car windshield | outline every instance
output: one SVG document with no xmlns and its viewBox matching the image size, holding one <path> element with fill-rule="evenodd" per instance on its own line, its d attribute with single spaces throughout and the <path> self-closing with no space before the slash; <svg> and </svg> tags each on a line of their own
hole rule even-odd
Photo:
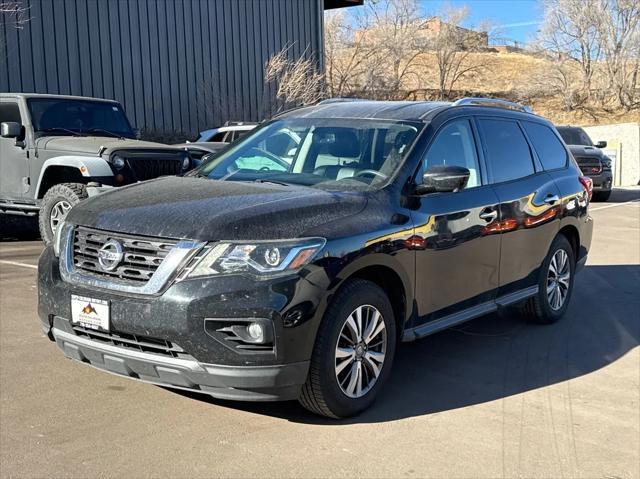
<svg viewBox="0 0 640 479">
<path fill-rule="evenodd" d="M 586 133 L 581 128 L 563 127 L 558 127 L 557 129 L 564 141 L 568 145 L 572 145 L 593 146 L 592 142 Z"/>
<path fill-rule="evenodd" d="M 32 98 L 28 100 L 28 105 L 34 130 L 38 135 L 84 135 L 135 138 L 135 134 L 131 127 L 125 114 L 121 107 L 115 103 L 86 100 L 47 98 Z"/>
<path fill-rule="evenodd" d="M 206 161 L 192 174 L 220 180 L 237 181 L 265 181 L 286 184 L 298 184 L 335 190 L 375 189 L 384 184 L 398 168 L 423 125 L 419 123 L 364 119 L 335 119 L 298 118 L 276 120 L 258 128 L 218 155 Z"/>
</svg>

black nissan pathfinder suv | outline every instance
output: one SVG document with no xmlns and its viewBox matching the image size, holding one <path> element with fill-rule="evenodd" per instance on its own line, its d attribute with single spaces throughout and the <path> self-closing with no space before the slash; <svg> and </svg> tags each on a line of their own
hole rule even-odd
<svg viewBox="0 0 640 479">
<path fill-rule="evenodd" d="M 593 232 L 588 210 L 591 182 L 583 176 L 551 123 L 518 105 L 497 100 L 465 99 L 452 103 L 331 100 L 282 114 L 259 127 L 185 177 L 168 177 L 125 187 L 88 200 L 72 209 L 39 263 L 39 315 L 44 330 L 68 357 L 117 374 L 165 386 L 204 393 L 219 398 L 245 400 L 298 400 L 314 413 L 344 418 L 362 411 L 372 403 L 387 380 L 397 346 L 515 303 L 523 303 L 523 313 L 537 323 L 554 323 L 567 311 L 576 272 L 584 265 Z M 283 135 L 299 138 L 279 157 L 268 144 Z"/>
</svg>

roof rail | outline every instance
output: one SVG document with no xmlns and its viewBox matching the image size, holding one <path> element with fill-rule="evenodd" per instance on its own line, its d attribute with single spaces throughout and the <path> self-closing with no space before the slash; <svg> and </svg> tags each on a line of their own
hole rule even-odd
<svg viewBox="0 0 640 479">
<path fill-rule="evenodd" d="M 501 108 L 519 111 L 527 113 L 533 113 L 533 110 L 529 107 L 519 103 L 495 98 L 466 97 L 453 102 L 452 106 L 483 106 Z"/>
<path fill-rule="evenodd" d="M 364 101 L 363 99 L 357 98 L 342 98 L 339 97 L 335 98 L 331 98 L 323 100 L 317 103 L 319 105 L 336 103 L 347 102 L 351 102 Z"/>
</svg>

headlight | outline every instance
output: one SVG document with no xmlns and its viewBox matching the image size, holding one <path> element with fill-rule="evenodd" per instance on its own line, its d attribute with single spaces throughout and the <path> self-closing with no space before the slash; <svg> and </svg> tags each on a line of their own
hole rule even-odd
<svg viewBox="0 0 640 479">
<path fill-rule="evenodd" d="M 196 277 L 246 273 L 256 275 L 274 275 L 294 271 L 309 263 L 322 248 L 326 241 L 321 238 L 308 238 L 310 239 L 261 242 L 228 242 L 214 243 L 208 246 L 204 255 L 188 274 L 188 277 Z"/>
<path fill-rule="evenodd" d="M 190 159 L 189 157 L 185 157 L 182 164 L 182 169 L 185 170 L 189 169 L 189 168 L 191 165 Z"/>
<path fill-rule="evenodd" d="M 62 245 L 67 232 L 67 225 L 64 220 L 59 223 L 54 236 L 53 244 L 53 248 L 55 257 L 59 257 Z"/>
<path fill-rule="evenodd" d="M 125 165 L 125 160 L 121 157 L 117 155 L 114 155 L 111 160 L 111 162 L 115 169 L 119 170 L 123 168 Z"/>
<path fill-rule="evenodd" d="M 609 158 L 604 158 L 602 161 L 603 168 L 607 169 L 611 169 L 612 163 L 611 159 Z"/>
</svg>

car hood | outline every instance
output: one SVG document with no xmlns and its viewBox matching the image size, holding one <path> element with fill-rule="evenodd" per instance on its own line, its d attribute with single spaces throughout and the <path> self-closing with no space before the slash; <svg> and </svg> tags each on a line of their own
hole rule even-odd
<svg viewBox="0 0 640 479">
<path fill-rule="evenodd" d="M 266 183 L 254 183 L 212 180 L 194 177 L 167 177 L 120 188 L 89 199 L 74 207 L 67 218 L 71 223 L 103 230 L 144 236 L 205 241 L 218 240 L 235 240 L 280 239 L 302 237 L 307 231 L 322 232 L 321 226 L 358 213 L 366 206 L 366 197 L 363 193 L 331 192 L 303 186 L 283 186 Z M 340 233 L 327 231 L 327 237 Z"/>
<path fill-rule="evenodd" d="M 591 146 L 575 145 L 567 145 L 574 157 L 590 157 L 602 159 L 605 156 L 601 149 L 596 147 Z"/>
<path fill-rule="evenodd" d="M 38 138 L 36 145 L 38 149 L 95 155 L 104 154 L 109 154 L 111 151 L 123 149 L 147 149 L 178 150 L 184 148 L 173 147 L 159 143 L 130 139 L 124 139 L 94 136 L 47 136 Z"/>
</svg>

